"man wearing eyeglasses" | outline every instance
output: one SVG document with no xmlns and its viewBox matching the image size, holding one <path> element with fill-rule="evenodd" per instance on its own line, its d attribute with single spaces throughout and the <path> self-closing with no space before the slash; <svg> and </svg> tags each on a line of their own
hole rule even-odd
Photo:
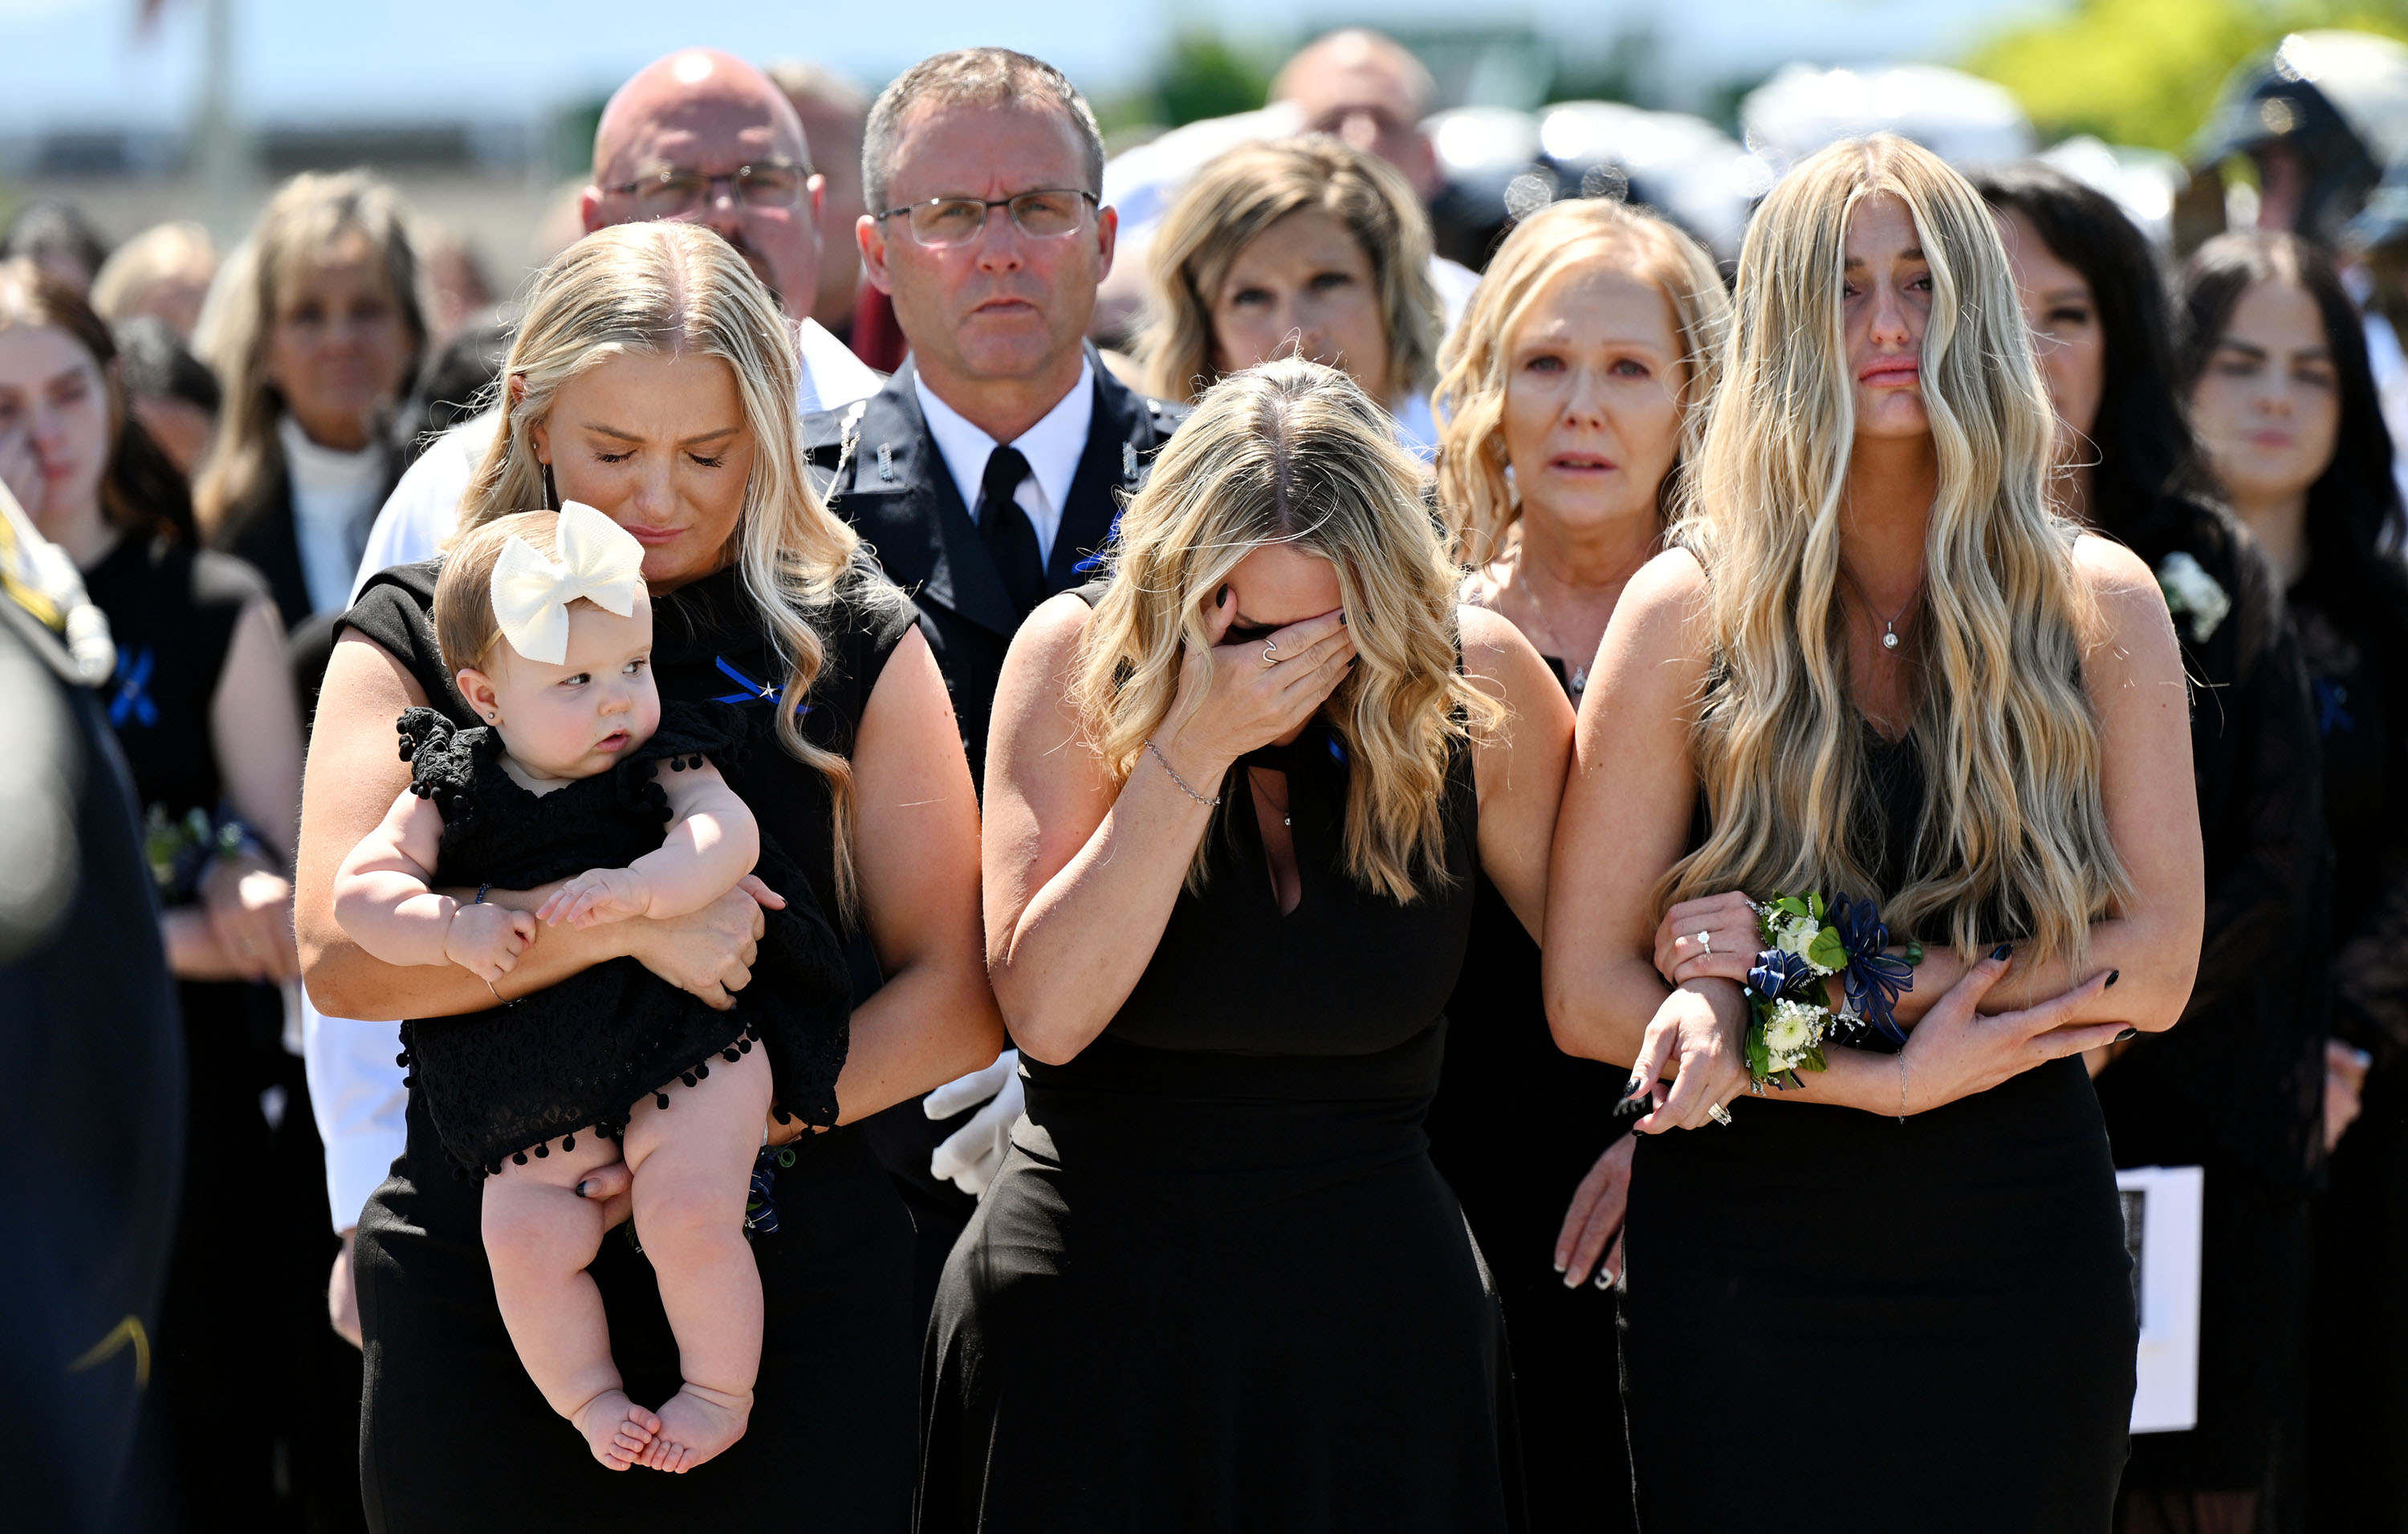
<svg viewBox="0 0 2408 1534">
<path fill-rule="evenodd" d="M 912 594 L 952 696 L 974 778 L 982 778 L 988 726 L 1000 667 L 1014 630 L 1040 601 L 1091 579 L 1124 494 L 1135 491 L 1185 409 L 1140 396 L 1115 380 L 1085 340 L 1098 284 L 1112 265 L 1117 216 L 1099 200 L 1104 148 L 1091 110 L 1069 81 L 1048 64 L 1003 49 L 970 49 L 926 59 L 889 86 L 871 108 L 863 147 L 866 213 L 857 225 L 865 276 L 890 297 L 911 357 L 867 402 L 806 418 L 805 434 L 835 509 L 856 524 L 892 578 Z M 906 1103 L 868 1122 L 869 1137 L 907 1194 L 919 1228 L 921 1314 L 925 1314 L 943 1259 L 992 1169 L 1021 1098 L 1010 1054 L 996 1068 L 930 1095 L 929 1116 L 995 1099 L 966 1125 L 929 1124 Z"/>
<path fill-rule="evenodd" d="M 580 198 L 585 230 L 672 218 L 705 224 L 726 239 L 797 323 L 800 408 L 805 413 L 844 406 L 875 393 L 882 380 L 810 317 L 818 288 L 822 249 L 818 222 L 824 184 L 812 166 L 803 127 L 791 104 L 761 70 L 727 53 L 696 48 L 667 55 L 638 71 L 609 99 L 595 128 L 592 184 Z M 491 409 L 444 435 L 410 468 L 386 502 L 371 533 L 353 590 L 383 568 L 430 557 L 453 529 L 462 495 L 500 419 Z"/>
</svg>

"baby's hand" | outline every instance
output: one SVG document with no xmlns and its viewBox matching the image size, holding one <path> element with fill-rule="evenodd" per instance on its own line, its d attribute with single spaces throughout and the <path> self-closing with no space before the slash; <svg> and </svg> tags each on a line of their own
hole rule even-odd
<svg viewBox="0 0 2408 1534">
<path fill-rule="evenodd" d="M 458 906 L 446 932 L 445 957 L 471 970 L 489 984 L 510 972 L 537 934 L 537 920 L 528 914 L 492 904 L 478 904 Z"/>
<path fill-rule="evenodd" d="M 566 882 L 538 909 L 538 917 L 550 925 L 558 925 L 565 919 L 577 929 L 646 915 L 651 905 L 651 889 L 645 877 L 630 867 L 591 869 Z"/>
</svg>

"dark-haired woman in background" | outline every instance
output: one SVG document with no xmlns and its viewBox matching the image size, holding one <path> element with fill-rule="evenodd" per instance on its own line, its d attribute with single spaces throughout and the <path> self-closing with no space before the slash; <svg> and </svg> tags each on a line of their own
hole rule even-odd
<svg viewBox="0 0 2408 1534">
<path fill-rule="evenodd" d="M 40 530 L 77 563 L 117 642 L 117 671 L 102 701 L 132 773 L 162 905 L 165 945 L 179 984 L 187 1066 L 183 1196 L 153 1358 L 178 1499 L 189 1527 L 270 1527 L 283 1515 L 276 1478 L 279 1391 L 292 1349 L 271 1263 L 281 1236 L 283 1188 L 316 1180 L 289 1178 L 280 1133 L 308 1131 L 298 1063 L 280 1047 L 283 1011 L 272 984 L 298 974 L 288 882 L 301 771 L 301 738 L 275 607 L 258 575 L 240 562 L 174 539 L 184 484 L 127 411 L 113 376 L 110 333 L 71 289 L 30 260 L 0 263 L 0 466 Z M 323 1456 L 288 1452 L 287 1475 L 306 1478 Z M 280 1094 L 287 1108 L 279 1124 L 263 1111 L 263 1094 Z M 95 1059 L 107 1047 L 106 1020 L 95 1020 Z"/>
<path fill-rule="evenodd" d="M 2152 250 L 2111 199 L 2053 170 L 2030 165 L 1983 177 L 1976 183 L 1996 214 L 2058 423 L 2057 499 L 2065 512 L 2138 552 L 2158 577 L 2194 687 L 2192 750 L 2206 867 L 2206 919 L 2199 974 L 2179 1026 L 2098 1053 L 2091 1061 L 2117 1166 L 2198 1165 L 2207 1168 L 2198 1426 L 2188 1432 L 2138 1436 L 2120 1487 L 2118 1527 L 2128 1530 L 2246 1530 L 2295 1526 L 2302 1403 L 2299 1388 L 2307 1277 L 2307 1194 L 2321 1157 L 2325 830 L 2314 787 L 2316 745 L 2306 681 L 2272 566 L 2234 520 L 2192 491 L 2198 459 L 2175 391 L 2172 312 Z"/>
<path fill-rule="evenodd" d="M 2313 691 L 2327 816 L 2335 850 L 2328 942 L 2332 952 L 2326 1137 L 2337 1140 L 2329 1186 L 2315 1211 L 2315 1319 L 2309 1345 L 2310 1493 L 2316 1527 L 2355 1530 L 2408 1528 L 2408 1500 L 2397 1470 L 2408 1444 L 2408 1326 L 2399 1315 L 2408 1239 L 2408 827 L 2397 802 L 2408 776 L 2408 579 L 2391 553 L 2402 515 L 2358 316 L 2327 257 L 2291 236 L 2253 232 L 2218 237 L 2197 252 L 2182 273 L 2183 380 L 2208 466 L 2224 495 L 2266 551 L 2285 584 Z"/>
</svg>

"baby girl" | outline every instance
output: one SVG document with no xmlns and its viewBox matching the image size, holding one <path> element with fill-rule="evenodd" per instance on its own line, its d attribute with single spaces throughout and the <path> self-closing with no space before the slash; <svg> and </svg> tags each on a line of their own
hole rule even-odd
<svg viewBox="0 0 2408 1534">
<path fill-rule="evenodd" d="M 504 517 L 465 534 L 447 560 L 434 597 L 437 638 L 461 696 L 484 724 L 458 728 L 437 710 L 411 709 L 399 723 L 414 781 L 338 872 L 336 912 L 350 937 L 388 964 L 463 966 L 492 985 L 512 971 L 544 926 L 670 917 L 709 906 L 756 868 L 790 900 L 770 912 L 741 1012 L 714 1010 L 626 959 L 612 959 L 494 1011 L 405 1024 L 406 1054 L 447 1152 L 485 1178 L 480 1224 L 502 1317 L 529 1376 L 606 1466 L 686 1471 L 723 1452 L 745 1432 L 763 1340 L 763 1297 L 745 1227 L 752 1169 L 771 1111 L 833 1123 L 833 1081 L 851 995 L 835 936 L 720 771 L 745 741 L 743 718 L 726 704 L 663 705 L 651 670 L 652 619 L 637 540 L 596 510 L 572 502 L 563 510 Z M 603 1300 L 586 1268 L 596 1256 L 609 1211 L 577 1192 L 589 1173 L 624 1155 L 634 1223 L 679 1347 L 682 1386 L 653 1413 L 631 1399 L 611 1356 Z M 558 882 L 533 913 L 491 902 L 491 890 L 533 890 Z"/>
</svg>

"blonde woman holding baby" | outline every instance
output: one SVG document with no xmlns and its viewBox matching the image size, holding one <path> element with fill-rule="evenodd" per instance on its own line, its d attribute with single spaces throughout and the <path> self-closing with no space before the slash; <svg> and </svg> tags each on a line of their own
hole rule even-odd
<svg viewBox="0 0 2408 1534">
<path fill-rule="evenodd" d="M 727 244 L 705 229 L 669 222 L 607 229 L 580 241 L 538 280 L 506 367 L 508 421 L 463 504 L 463 554 L 485 523 L 575 501 L 594 509 L 635 540 L 653 631 L 646 658 L 663 705 L 724 702 L 742 718 L 741 749 L 701 753 L 808 888 L 777 890 L 754 874 L 692 910 L 586 923 L 539 920 L 561 887 L 427 887 L 429 896 L 527 914 L 509 962 L 386 964 L 347 934 L 334 909 L 337 866 L 394 811 L 412 769 L 395 752 L 395 721 L 408 707 L 433 708 L 455 732 L 510 724 L 507 695 L 466 696 L 436 633 L 437 563 L 386 571 L 348 616 L 318 715 L 305 794 L 297 925 L 312 994 L 330 1012 L 426 1022 L 494 1012 L 624 958 L 752 1030 L 776 1010 L 747 996 L 772 919 L 806 896 L 884 984 L 823 1043 L 841 1064 L 818 1111 L 782 1100 L 746 1137 L 773 1141 L 756 1174 L 781 1217 L 749 1242 L 761 1293 L 758 1375 L 742 1437 L 686 1475 L 657 1474 L 639 1452 L 624 1469 L 562 1421 L 512 1345 L 480 1228 L 479 1183 L 455 1169 L 423 1091 L 411 1095 L 408 1146 L 362 1219 L 358 1271 L 368 1368 L 362 1464 L 370 1519 L 388 1530 L 441 1527 L 461 1514 L 548 1527 L 632 1512 L 730 1525 L 800 1512 L 841 1527 L 898 1527 L 910 1516 L 917 1346 L 910 1320 L 910 1225 L 868 1150 L 843 1125 L 993 1059 L 1002 1036 L 981 961 L 975 802 L 943 687 L 905 599 L 882 580 L 803 479 L 795 436 L 793 344 L 774 301 Z M 685 1330 L 664 1314 L 670 1264 L 648 1261 L 636 1241 L 605 1235 L 589 1270 L 608 1318 L 608 1347 L 634 1408 L 654 1413 L 681 1389 Z M 624 1208 L 628 1174 L 613 1161 L 561 1191 Z M 695 1073 L 693 1113 L 726 1085 Z"/>
</svg>

